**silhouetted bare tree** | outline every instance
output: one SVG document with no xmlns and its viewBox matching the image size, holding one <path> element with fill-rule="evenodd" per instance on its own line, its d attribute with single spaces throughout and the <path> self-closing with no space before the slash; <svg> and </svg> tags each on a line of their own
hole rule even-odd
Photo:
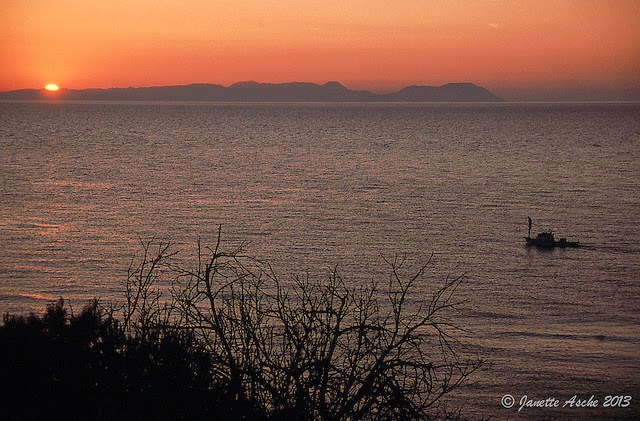
<svg viewBox="0 0 640 421">
<path fill-rule="evenodd" d="M 289 282 L 282 282 L 268 264 L 243 255 L 242 249 L 222 250 L 220 232 L 214 247 L 198 247 L 198 265 L 192 269 L 172 267 L 177 276 L 173 289 L 173 327 L 192 332 L 212 355 L 213 372 L 224 382 L 231 395 L 230 407 L 237 418 L 253 413 L 278 418 L 309 419 L 423 419 L 440 416 L 442 397 L 461 385 L 483 363 L 478 359 L 460 357 L 451 345 L 450 327 L 441 316 L 454 305 L 453 295 L 462 278 L 448 279 L 426 300 L 419 300 L 414 291 L 417 283 L 426 282 L 427 262 L 406 279 L 403 275 L 406 261 L 399 259 L 387 262 L 391 273 L 387 285 L 352 286 L 348 284 L 336 269 L 323 281 L 316 281 L 307 276 L 298 276 Z M 137 287 L 147 288 L 152 286 L 138 282 Z M 167 249 L 160 249 L 159 255 L 166 256 Z M 156 268 L 156 260 L 149 268 Z"/>
</svg>

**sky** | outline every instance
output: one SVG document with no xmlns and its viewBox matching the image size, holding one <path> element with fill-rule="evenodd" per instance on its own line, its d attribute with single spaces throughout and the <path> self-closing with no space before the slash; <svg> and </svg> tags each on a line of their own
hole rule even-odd
<svg viewBox="0 0 640 421">
<path fill-rule="evenodd" d="M 48 82 L 72 89 L 212 83 L 226 85 L 248 80 L 276 83 L 298 81 L 322 83 L 335 80 L 352 89 L 364 89 L 386 93 L 410 85 L 440 85 L 450 82 L 473 82 L 508 100 L 640 100 L 640 0 L 297 0 L 1 0 L 0 11 L 0 91 L 44 87 Z"/>
</svg>

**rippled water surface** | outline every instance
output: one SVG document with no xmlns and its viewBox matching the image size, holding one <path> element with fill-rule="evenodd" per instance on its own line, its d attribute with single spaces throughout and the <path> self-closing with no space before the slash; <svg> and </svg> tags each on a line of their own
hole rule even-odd
<svg viewBox="0 0 640 421">
<path fill-rule="evenodd" d="M 467 274 L 458 298 L 467 300 L 452 318 L 468 330 L 459 335 L 471 350 L 492 363 L 489 371 L 476 377 L 477 382 L 457 397 L 470 414 L 553 418 L 637 416 L 640 380 L 640 106 L 632 104 L 350 105 L 299 105 L 55 103 L 0 103 L 0 312 L 25 312 L 40 309 L 50 300 L 62 296 L 78 304 L 94 296 L 118 300 L 127 267 L 143 241 L 153 237 L 174 242 L 177 249 L 193 252 L 199 240 L 212 241 L 220 223 L 224 238 L 231 246 L 245 242 L 248 253 L 269 260 L 283 277 L 302 271 L 322 274 L 335 264 L 353 282 L 384 278 L 386 258 L 405 255 L 420 262 L 432 256 L 433 280 Z M 537 399 L 597 396 L 601 403 L 598 409 L 525 409 L 525 414 L 500 406 L 504 394 Z M 552 228 L 559 235 L 585 244 L 585 248 L 544 251 L 524 247 L 528 215 L 534 219 L 534 232 Z M 605 395 L 632 395 L 632 406 L 625 409 L 602 408 Z"/>
</svg>

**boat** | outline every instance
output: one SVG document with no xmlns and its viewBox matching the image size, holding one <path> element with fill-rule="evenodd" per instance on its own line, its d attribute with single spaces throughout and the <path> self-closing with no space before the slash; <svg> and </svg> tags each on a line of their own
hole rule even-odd
<svg viewBox="0 0 640 421">
<path fill-rule="evenodd" d="M 566 238 L 561 238 L 556 241 L 554 234 L 551 230 L 540 233 L 534 238 L 531 237 L 532 219 L 528 217 L 529 232 L 527 237 L 524 237 L 527 245 L 530 246 L 535 246 L 541 248 L 573 248 L 579 247 L 579 241 L 567 241 Z"/>
<path fill-rule="evenodd" d="M 552 231 L 547 231 L 538 234 L 535 238 L 530 237 L 524 237 L 526 242 L 528 246 L 534 246 L 542 248 L 575 248 L 579 247 L 579 241 L 569 241 L 565 238 L 560 238 L 559 240 L 555 240 L 555 237 Z"/>
</svg>

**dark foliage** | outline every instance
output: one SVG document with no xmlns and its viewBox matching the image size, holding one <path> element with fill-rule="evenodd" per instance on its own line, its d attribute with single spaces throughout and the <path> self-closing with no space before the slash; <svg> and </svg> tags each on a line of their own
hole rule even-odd
<svg viewBox="0 0 640 421">
<path fill-rule="evenodd" d="M 19 317 L 6 315 L 0 333 L 0 419 L 15 420 L 44 419 L 207 419 L 226 416 L 224 387 L 213 382 L 209 355 L 194 340 L 188 332 L 169 329 L 160 330 L 144 339 L 137 338 L 126 335 L 119 322 L 100 308 L 96 300 L 78 315 L 70 315 L 62 300 L 49 306 L 43 316 Z"/>
</svg>

